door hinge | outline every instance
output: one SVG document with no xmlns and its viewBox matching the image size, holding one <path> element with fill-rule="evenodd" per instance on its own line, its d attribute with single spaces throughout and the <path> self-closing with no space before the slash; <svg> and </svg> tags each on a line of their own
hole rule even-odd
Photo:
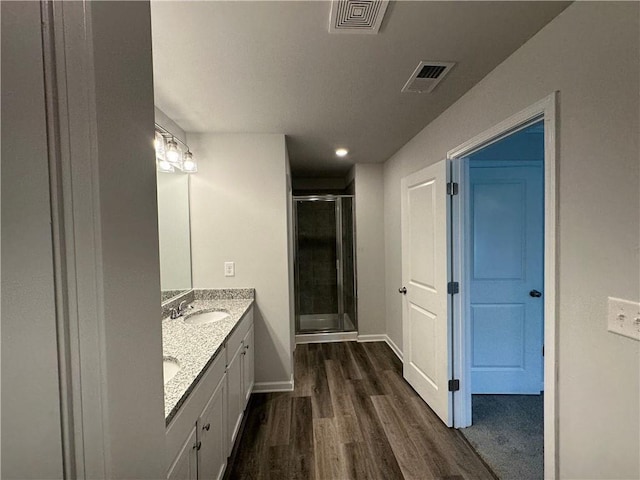
<svg viewBox="0 0 640 480">
<path fill-rule="evenodd" d="M 450 196 L 458 195 L 459 187 L 458 183 L 456 182 L 448 182 L 447 185 L 446 189 L 447 191 L 447 195 L 452 195 Z"/>
<path fill-rule="evenodd" d="M 459 292 L 459 282 L 448 282 L 447 287 L 447 293 L 450 294 L 458 294 Z"/>
<path fill-rule="evenodd" d="M 453 379 L 448 381 L 448 391 L 452 392 L 461 390 L 460 389 L 460 383 L 458 379 Z"/>
</svg>

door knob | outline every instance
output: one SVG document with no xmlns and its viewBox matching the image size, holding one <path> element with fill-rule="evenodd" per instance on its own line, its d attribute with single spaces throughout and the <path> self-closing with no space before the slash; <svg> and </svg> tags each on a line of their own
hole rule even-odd
<svg viewBox="0 0 640 480">
<path fill-rule="evenodd" d="M 402 286 L 404 287 L 402 287 L 398 289 L 399 293 L 400 293 L 404 295 L 406 295 L 407 291 L 406 287 Z"/>
<path fill-rule="evenodd" d="M 542 294 L 541 292 L 534 289 L 529 292 L 529 294 L 531 297 L 538 298 L 542 296 Z"/>
</svg>

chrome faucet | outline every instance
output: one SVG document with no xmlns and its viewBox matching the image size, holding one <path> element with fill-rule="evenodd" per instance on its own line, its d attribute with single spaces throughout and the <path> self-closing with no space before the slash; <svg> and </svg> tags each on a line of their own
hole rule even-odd
<svg viewBox="0 0 640 480">
<path fill-rule="evenodd" d="M 191 305 L 191 307 L 187 305 L 187 301 L 183 300 L 179 305 L 177 308 L 173 308 L 170 311 L 170 318 L 172 319 L 176 319 L 184 315 L 187 309 L 189 308 L 193 308 Z"/>
</svg>

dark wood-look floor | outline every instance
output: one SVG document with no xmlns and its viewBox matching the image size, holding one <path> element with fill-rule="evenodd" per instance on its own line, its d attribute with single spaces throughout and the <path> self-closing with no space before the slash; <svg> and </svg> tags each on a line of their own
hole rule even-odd
<svg viewBox="0 0 640 480">
<path fill-rule="evenodd" d="M 226 479 L 377 479 L 383 480 L 406 479 L 495 479 L 459 432 L 446 427 L 403 379 L 401 363 L 384 342 L 367 343 L 345 342 L 298 345 L 295 354 L 295 391 L 288 393 L 253 394 L 248 408 L 243 430 L 227 469 Z"/>
</svg>

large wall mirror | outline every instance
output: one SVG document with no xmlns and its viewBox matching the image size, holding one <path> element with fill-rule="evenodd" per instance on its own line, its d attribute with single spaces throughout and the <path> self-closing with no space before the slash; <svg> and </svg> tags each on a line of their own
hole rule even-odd
<svg viewBox="0 0 640 480">
<path fill-rule="evenodd" d="M 171 173 L 157 172 L 157 181 L 158 213 L 162 303 L 192 288 L 191 255 L 190 226 L 189 191 L 189 173 Z"/>
</svg>

